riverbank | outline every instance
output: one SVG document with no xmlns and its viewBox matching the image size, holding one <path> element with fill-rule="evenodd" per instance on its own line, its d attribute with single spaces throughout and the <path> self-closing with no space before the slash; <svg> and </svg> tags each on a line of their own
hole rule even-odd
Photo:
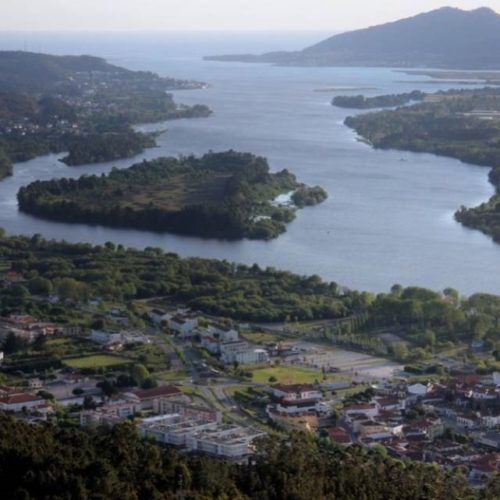
<svg viewBox="0 0 500 500">
<path fill-rule="evenodd" d="M 419 153 L 430 153 L 440 156 L 455 158 L 465 163 L 494 168 L 489 177 L 496 190 L 496 194 L 487 202 L 478 207 L 470 209 L 463 207 L 455 213 L 456 220 L 471 228 L 482 231 L 500 244 L 500 214 L 498 210 L 500 189 L 500 89 L 487 88 L 482 90 L 454 90 L 425 96 L 425 102 L 412 106 L 349 117 L 345 120 L 345 124 L 354 130 L 376 149 L 394 149 Z"/>
</svg>

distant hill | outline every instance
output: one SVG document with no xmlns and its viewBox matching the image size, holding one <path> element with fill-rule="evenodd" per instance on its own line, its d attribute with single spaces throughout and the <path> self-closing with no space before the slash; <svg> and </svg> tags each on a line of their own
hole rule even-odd
<svg viewBox="0 0 500 500">
<path fill-rule="evenodd" d="M 440 9 L 405 19 L 365 29 L 339 34 L 298 52 L 276 52 L 259 55 L 244 55 L 210 56 L 205 59 L 223 61 L 268 62 L 283 65 L 312 66 L 367 66 L 390 67 L 423 67 L 477 69 L 500 69 L 500 15 L 487 7 L 469 11 L 448 7 Z"/>
</svg>

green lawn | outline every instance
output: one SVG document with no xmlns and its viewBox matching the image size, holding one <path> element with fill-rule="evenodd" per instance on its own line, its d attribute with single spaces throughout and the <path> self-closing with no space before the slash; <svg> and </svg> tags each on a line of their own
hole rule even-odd
<svg viewBox="0 0 500 500">
<path fill-rule="evenodd" d="M 185 379 L 187 376 L 187 372 L 185 371 L 165 371 L 161 372 L 155 372 L 155 376 L 159 379 L 163 381 L 173 381 Z"/>
<path fill-rule="evenodd" d="M 90 356 L 85 356 L 77 358 L 72 358 L 63 360 L 64 364 L 72 368 L 95 368 L 108 367 L 120 365 L 131 362 L 130 359 L 118 356 L 108 355 L 94 355 Z"/>
<path fill-rule="evenodd" d="M 251 342 L 258 343 L 265 343 L 278 342 L 282 341 L 286 339 L 286 337 L 277 333 L 263 332 L 244 332 L 241 336 Z"/>
<path fill-rule="evenodd" d="M 278 383 L 294 384 L 307 383 L 313 383 L 317 380 L 321 381 L 323 377 L 322 371 L 317 370 L 297 367 L 283 366 L 279 366 L 273 367 L 260 368 L 253 370 L 253 381 L 257 383 L 269 383 L 269 377 L 274 376 Z"/>
</svg>

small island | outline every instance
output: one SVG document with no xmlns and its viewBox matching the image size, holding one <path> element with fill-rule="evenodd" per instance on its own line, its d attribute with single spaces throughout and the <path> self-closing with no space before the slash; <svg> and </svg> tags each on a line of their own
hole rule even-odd
<svg viewBox="0 0 500 500">
<path fill-rule="evenodd" d="M 348 96 L 336 96 L 332 101 L 332 105 L 342 108 L 359 109 L 369 109 L 384 108 L 402 106 L 414 102 L 424 101 L 425 96 L 424 92 L 419 91 L 414 91 L 409 93 L 386 95 L 377 96 L 368 98 L 362 95 Z"/>
<path fill-rule="evenodd" d="M 24 212 L 53 220 L 133 228 L 188 235 L 235 240 L 244 238 L 266 240 L 275 238 L 286 231 L 286 224 L 294 220 L 297 209 L 318 204 L 327 199 L 327 193 L 320 187 L 309 187 L 297 181 L 296 177 L 286 170 L 271 174 L 266 159 L 251 154 L 228 151 L 221 153 L 208 153 L 202 157 L 164 158 L 143 162 L 122 170 L 114 169 L 106 176 L 83 176 L 78 179 L 62 179 L 47 181 L 37 181 L 20 189 L 18 195 L 19 207 Z"/>
<path fill-rule="evenodd" d="M 456 220 L 471 228 L 477 229 L 492 237 L 496 242 L 500 243 L 500 88 L 485 88 L 474 90 L 453 90 L 425 95 L 425 102 L 411 106 L 348 117 L 344 122 L 374 147 L 382 149 L 394 149 L 428 153 L 455 158 L 464 162 L 493 168 L 490 174 L 490 180 L 496 188 L 496 194 L 487 202 L 476 208 L 461 208 L 455 215 Z"/>
</svg>

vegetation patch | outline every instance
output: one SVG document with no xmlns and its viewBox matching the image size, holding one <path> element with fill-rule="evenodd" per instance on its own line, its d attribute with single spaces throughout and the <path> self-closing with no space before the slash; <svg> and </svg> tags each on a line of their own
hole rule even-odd
<svg viewBox="0 0 500 500">
<path fill-rule="evenodd" d="M 130 363 L 132 361 L 129 359 L 124 357 L 109 355 L 93 355 L 91 356 L 86 356 L 75 358 L 68 358 L 63 360 L 63 363 L 67 366 L 71 368 L 80 369 L 93 368 L 104 368 L 122 365 Z"/>
</svg>

